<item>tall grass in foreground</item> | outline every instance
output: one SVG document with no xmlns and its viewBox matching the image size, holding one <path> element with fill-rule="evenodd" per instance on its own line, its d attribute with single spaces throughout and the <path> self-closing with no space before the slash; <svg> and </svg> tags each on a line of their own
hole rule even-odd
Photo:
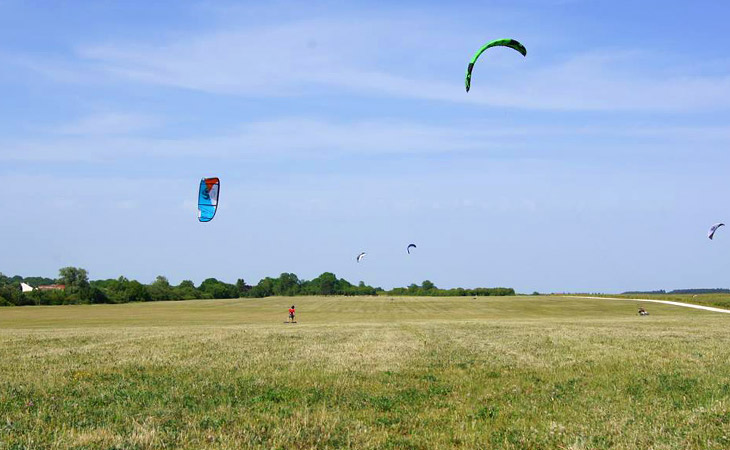
<svg viewBox="0 0 730 450">
<path fill-rule="evenodd" d="M 282 324 L 290 298 L 135 305 L 7 308 L 0 313 L 0 449 L 103 449 L 378 448 L 637 449 L 675 449 L 730 448 L 730 317 L 651 304 L 651 317 L 635 317 L 634 305 L 623 302 L 538 297 L 489 299 L 298 298 L 299 324 Z"/>
</svg>

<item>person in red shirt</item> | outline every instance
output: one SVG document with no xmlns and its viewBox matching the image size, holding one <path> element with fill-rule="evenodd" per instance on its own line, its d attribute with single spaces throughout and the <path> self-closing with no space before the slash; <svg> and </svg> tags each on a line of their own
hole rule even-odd
<svg viewBox="0 0 730 450">
<path fill-rule="evenodd" d="M 288 313 L 289 311 L 289 321 L 291 322 L 295 322 L 295 307 L 293 304 L 290 309 L 289 307 Z"/>
</svg>

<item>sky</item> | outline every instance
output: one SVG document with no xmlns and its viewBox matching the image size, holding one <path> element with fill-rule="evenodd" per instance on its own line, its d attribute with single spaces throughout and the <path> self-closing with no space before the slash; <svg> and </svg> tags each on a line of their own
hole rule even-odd
<svg viewBox="0 0 730 450">
<path fill-rule="evenodd" d="M 454 2 L 425 1 L 383 2 L 289 1 L 253 2 L 200 1 L 50 2 L 0 0 L 0 180 L 5 194 L 0 197 L 0 273 L 55 277 L 62 266 L 85 267 L 93 280 L 126 276 L 146 283 L 163 274 L 173 283 L 214 277 L 231 283 L 240 277 L 250 283 L 288 271 L 310 280 L 326 270 L 352 281 L 387 288 L 430 280 L 440 287 L 508 286 L 520 292 L 597 292 L 730 286 L 730 229 L 708 241 L 706 231 L 714 222 L 729 221 L 730 107 L 730 33 L 726 25 L 730 4 L 723 2 L 553 0 Z M 197 185 L 203 176 L 221 177 L 220 208 L 212 223 L 197 222 Z M 469 94 L 464 91 L 464 71 L 473 53 L 488 40 L 508 37 L 520 40 L 529 50 L 526 58 L 507 48 L 490 49 L 476 64 Z M 369 254 L 362 263 L 354 262 L 361 250 Z M 419 247 L 407 255 L 410 242 Z"/>
</svg>

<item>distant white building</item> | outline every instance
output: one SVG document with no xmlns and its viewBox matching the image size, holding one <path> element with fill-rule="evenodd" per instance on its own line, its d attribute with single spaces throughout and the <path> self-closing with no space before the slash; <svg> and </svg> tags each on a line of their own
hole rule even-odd
<svg viewBox="0 0 730 450">
<path fill-rule="evenodd" d="M 33 287 L 25 283 L 21 283 L 21 289 L 23 293 L 30 292 L 31 292 L 35 289 Z"/>
</svg>

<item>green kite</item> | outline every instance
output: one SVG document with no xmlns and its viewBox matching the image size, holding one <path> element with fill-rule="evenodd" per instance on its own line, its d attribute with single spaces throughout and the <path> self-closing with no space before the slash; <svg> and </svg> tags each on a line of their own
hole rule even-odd
<svg viewBox="0 0 730 450">
<path fill-rule="evenodd" d="M 526 56 L 527 50 L 521 43 L 513 39 L 498 39 L 490 42 L 483 46 L 475 53 L 470 62 L 467 69 L 465 82 L 466 90 L 469 93 L 471 82 L 471 76 L 474 65 L 483 52 L 492 47 L 499 46 L 503 46 L 511 48 Z"/>
</svg>

